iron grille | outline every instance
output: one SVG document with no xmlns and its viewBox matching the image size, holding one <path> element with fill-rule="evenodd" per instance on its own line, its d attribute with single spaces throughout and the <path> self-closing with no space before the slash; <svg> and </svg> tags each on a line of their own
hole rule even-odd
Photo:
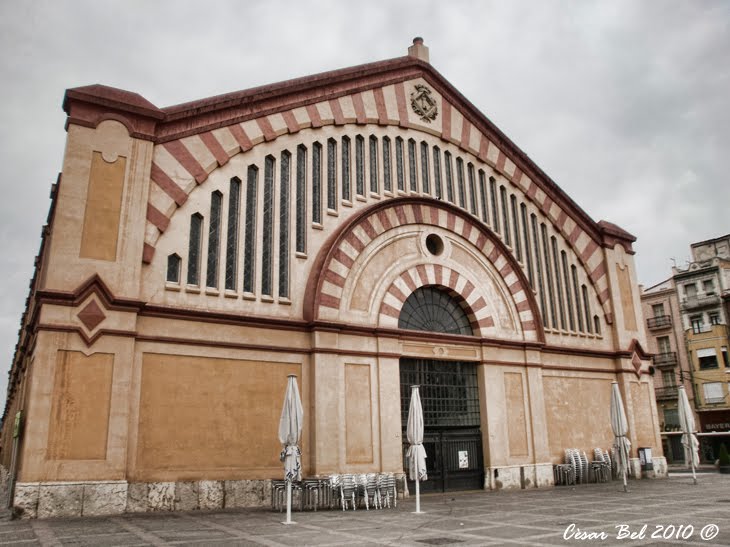
<svg viewBox="0 0 730 547">
<path fill-rule="evenodd" d="M 414 291 L 406 300 L 402 308 L 399 320 L 399 328 L 414 330 L 466 335 L 472 335 L 473 333 L 469 319 L 465 311 L 455 299 L 447 293 L 432 286 L 424 286 Z"/>
<path fill-rule="evenodd" d="M 401 397 L 402 427 L 406 428 L 411 395 L 411 385 L 418 385 L 424 416 L 424 424 L 425 428 L 448 427 L 480 427 L 479 396 L 476 369 L 475 364 L 464 362 L 402 359 L 400 363 Z"/>
</svg>

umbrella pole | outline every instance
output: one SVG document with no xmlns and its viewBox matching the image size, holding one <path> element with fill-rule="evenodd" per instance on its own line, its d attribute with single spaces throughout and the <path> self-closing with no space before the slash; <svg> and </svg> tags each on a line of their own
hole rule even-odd
<svg viewBox="0 0 730 547">
<path fill-rule="evenodd" d="M 691 463 L 692 472 L 693 480 L 693 484 L 696 485 L 697 483 L 695 468 L 694 462 L 691 453 L 690 456 L 692 458 Z"/>
<path fill-rule="evenodd" d="M 287 515 L 285 524 L 292 524 L 291 517 L 291 502 L 292 494 L 291 489 L 292 487 L 291 480 L 287 480 Z"/>
<path fill-rule="evenodd" d="M 416 489 L 416 509 L 415 513 L 421 513 L 420 506 L 420 490 L 418 473 L 416 473 L 415 487 Z"/>
</svg>

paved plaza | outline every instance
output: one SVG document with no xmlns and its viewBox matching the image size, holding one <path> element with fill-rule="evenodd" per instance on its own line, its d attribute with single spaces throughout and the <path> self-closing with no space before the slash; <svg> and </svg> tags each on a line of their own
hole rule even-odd
<svg viewBox="0 0 730 547">
<path fill-rule="evenodd" d="M 284 515 L 266 509 L 205 512 L 128 514 L 123 516 L 36 520 L 0 521 L 0 545 L 146 546 L 151 545 L 212 546 L 297 546 L 301 545 L 334 546 L 523 545 L 665 545 L 672 544 L 718 546 L 730 546 L 730 476 L 713 473 L 698 474 L 698 485 L 693 485 L 691 475 L 673 472 L 667 480 L 629 481 L 629 493 L 624 493 L 620 482 L 501 492 L 470 492 L 421 496 L 422 515 L 414 514 L 415 498 L 401 501 L 396 509 L 293 513 L 296 525 L 281 525 Z M 685 538 L 670 540 L 663 537 Z"/>
</svg>

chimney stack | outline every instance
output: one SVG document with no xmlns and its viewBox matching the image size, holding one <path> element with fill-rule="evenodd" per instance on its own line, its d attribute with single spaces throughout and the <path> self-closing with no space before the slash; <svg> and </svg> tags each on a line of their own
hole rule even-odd
<svg viewBox="0 0 730 547">
<path fill-rule="evenodd" d="M 423 61 L 429 64 L 429 48 L 423 44 L 423 37 L 415 37 L 413 40 L 413 45 L 408 48 L 408 55 L 414 57 Z"/>
</svg>

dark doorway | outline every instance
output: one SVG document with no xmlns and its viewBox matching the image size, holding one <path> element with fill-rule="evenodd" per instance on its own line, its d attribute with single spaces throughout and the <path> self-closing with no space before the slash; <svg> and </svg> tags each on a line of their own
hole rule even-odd
<svg viewBox="0 0 730 547">
<path fill-rule="evenodd" d="M 483 488 L 484 478 L 479 406 L 479 395 L 475 363 L 466 362 L 404 359 L 400 360 L 401 401 L 404 469 L 408 469 L 404 458 L 408 447 L 406 427 L 412 385 L 418 385 L 424 414 L 424 445 L 427 455 L 428 480 L 422 483 L 420 487 L 422 492 L 440 492 Z M 409 480 L 409 489 L 413 490 L 414 484 Z"/>
</svg>

